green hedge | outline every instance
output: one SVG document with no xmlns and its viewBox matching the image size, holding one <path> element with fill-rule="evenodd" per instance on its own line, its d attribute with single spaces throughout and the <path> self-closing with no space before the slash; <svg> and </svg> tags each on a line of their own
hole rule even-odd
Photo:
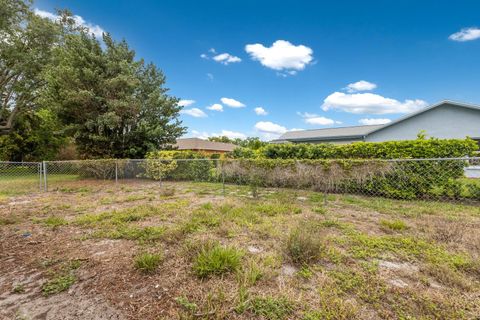
<svg viewBox="0 0 480 320">
<path fill-rule="evenodd" d="M 375 142 L 359 142 L 348 144 L 294 144 L 290 143 L 282 144 L 270 144 L 255 151 L 243 148 L 238 148 L 233 151 L 233 158 L 294 159 L 369 159 L 432 158 L 445 158 L 471 156 L 478 148 L 477 143 L 471 139 L 433 139 L 422 139 L 403 141 Z"/>
</svg>

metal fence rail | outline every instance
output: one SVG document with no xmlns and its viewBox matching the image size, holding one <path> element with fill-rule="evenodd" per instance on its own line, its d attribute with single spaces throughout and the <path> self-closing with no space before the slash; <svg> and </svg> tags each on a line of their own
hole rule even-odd
<svg viewBox="0 0 480 320">
<path fill-rule="evenodd" d="M 353 194 L 411 200 L 423 200 L 465 202 L 480 204 L 480 157 L 468 158 L 418 159 L 378 160 L 291 160 L 207 159 L 116 159 L 65 161 L 45 161 L 41 163 L 28 163 L 0 162 L 0 190 L 12 190 L 28 192 L 39 190 L 51 191 L 67 189 L 80 184 L 95 185 L 137 181 L 159 182 L 170 181 L 208 182 L 225 184 L 246 185 L 255 193 L 258 188 L 273 187 L 315 190 L 322 193 Z"/>
</svg>

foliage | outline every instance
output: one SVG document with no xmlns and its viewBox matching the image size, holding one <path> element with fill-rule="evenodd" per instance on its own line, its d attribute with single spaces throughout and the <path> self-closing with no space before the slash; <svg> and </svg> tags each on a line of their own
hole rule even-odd
<svg viewBox="0 0 480 320">
<path fill-rule="evenodd" d="M 236 270 L 240 267 L 241 259 L 243 255 L 239 250 L 233 247 L 224 247 L 219 244 L 213 244 L 209 243 L 203 247 L 197 256 L 194 263 L 193 269 L 196 275 L 201 278 L 205 278 L 214 275 L 218 275 Z"/>
<path fill-rule="evenodd" d="M 249 308 L 252 312 L 266 319 L 271 320 L 279 320 L 286 319 L 292 314 L 294 310 L 293 305 L 287 298 L 282 297 L 278 298 L 272 297 L 266 296 L 268 297 L 257 297 L 253 299 Z"/>
<path fill-rule="evenodd" d="M 66 290 L 72 286 L 75 282 L 76 281 L 76 277 L 72 274 L 69 274 L 65 275 L 60 275 L 55 277 L 42 285 L 42 291 L 45 296 L 47 296 L 65 291 Z"/>
<path fill-rule="evenodd" d="M 58 113 L 59 117 L 67 127 L 67 132 L 75 138 L 78 151 L 82 157 L 105 158 L 142 158 L 148 151 L 160 148 L 168 143 L 173 143 L 177 137 L 185 132 L 178 118 L 180 108 L 177 104 L 178 100 L 167 95 L 168 89 L 164 88 L 165 76 L 152 64 L 146 64 L 141 60 L 137 61 L 133 52 L 125 41 L 115 42 L 108 34 L 104 34 L 103 45 L 92 35 L 88 35 L 85 30 L 78 33 L 65 35 L 65 44 L 55 49 L 55 64 L 44 74 L 48 84 L 42 95 L 44 103 L 53 107 Z"/>
<path fill-rule="evenodd" d="M 240 147 L 244 148 L 248 148 L 254 150 L 256 150 L 262 147 L 267 145 L 268 143 L 264 141 L 262 141 L 257 137 L 249 137 L 245 139 L 237 138 L 233 139 L 229 138 L 226 136 L 219 136 L 217 137 L 209 137 L 208 140 L 218 142 L 229 143 L 237 145 Z"/>
<path fill-rule="evenodd" d="M 472 156 L 474 152 L 478 149 L 477 143 L 471 139 L 432 139 L 421 139 L 405 141 L 371 142 L 359 142 L 348 144 L 341 144 L 337 145 L 331 144 L 269 144 L 255 151 L 242 149 L 235 150 L 233 154 L 235 158 L 252 158 L 275 159 L 387 159 L 410 158 L 436 158 L 457 157 Z"/>
</svg>

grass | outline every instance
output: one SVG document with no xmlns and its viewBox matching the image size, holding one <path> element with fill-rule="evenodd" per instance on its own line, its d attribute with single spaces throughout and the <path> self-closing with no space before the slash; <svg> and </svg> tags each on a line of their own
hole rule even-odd
<svg viewBox="0 0 480 320">
<path fill-rule="evenodd" d="M 307 225 L 303 224 L 291 231 L 286 243 L 286 251 L 293 263 L 300 265 L 313 263 L 319 259 L 325 246 L 322 235 L 308 227 Z"/>
<path fill-rule="evenodd" d="M 480 209 L 472 206 L 325 194 L 306 191 L 259 188 L 257 198 L 250 197 L 248 186 L 225 185 L 225 199 L 221 185 L 212 183 L 174 183 L 170 182 L 139 184 L 95 185 L 78 181 L 67 185 L 58 185 L 56 192 L 37 194 L 35 202 L 19 204 L 12 213 L 9 204 L 0 208 L 0 233 L 6 231 L 5 248 L 7 255 L 14 255 L 24 231 L 29 230 L 32 234 L 29 253 L 38 263 L 33 267 L 45 273 L 45 283 L 39 288 L 25 280 L 21 282 L 27 292 L 40 289 L 46 296 L 67 290 L 87 275 L 98 274 L 99 283 L 89 281 L 100 295 L 116 295 L 119 303 L 114 306 L 122 311 L 137 310 L 136 318 L 155 319 L 161 314 L 182 319 L 297 319 L 308 320 L 331 319 L 472 319 L 480 314 L 480 236 L 476 230 L 480 222 Z M 18 262 L 18 275 L 27 280 L 32 268 L 22 260 Z M 57 240 L 53 248 L 46 244 L 34 246 L 37 236 Z M 80 260 L 71 260 L 72 256 L 88 260 L 82 267 L 82 277 L 77 277 Z M 170 303 L 145 303 L 165 294 Z M 85 294 L 83 285 L 78 285 L 75 294 Z M 8 201 L 19 201 L 9 195 Z M 174 190 L 172 194 L 161 190 Z M 6 264 L 0 261 L 0 269 Z"/>
<path fill-rule="evenodd" d="M 218 244 L 206 244 L 201 249 L 194 261 L 193 268 L 194 273 L 200 278 L 206 278 L 213 275 L 219 275 L 230 272 L 237 271 L 241 264 L 243 253 L 234 247 L 225 247 Z"/>
<path fill-rule="evenodd" d="M 388 220 L 382 219 L 384 220 L 380 220 L 380 225 L 384 228 L 388 230 L 397 231 L 402 231 L 408 229 L 408 227 L 406 223 L 404 221 L 400 220 Z"/>
<path fill-rule="evenodd" d="M 136 269 L 139 270 L 144 273 L 151 273 L 155 271 L 161 262 L 162 260 L 162 255 L 154 253 L 142 253 L 138 255 L 137 255 L 134 260 L 134 264 Z"/>
<path fill-rule="evenodd" d="M 279 320 L 288 319 L 290 315 L 294 312 L 294 306 L 287 298 L 283 297 L 275 297 L 268 296 L 264 297 L 255 297 L 250 304 L 249 309 L 251 312 L 268 320 Z"/>
</svg>

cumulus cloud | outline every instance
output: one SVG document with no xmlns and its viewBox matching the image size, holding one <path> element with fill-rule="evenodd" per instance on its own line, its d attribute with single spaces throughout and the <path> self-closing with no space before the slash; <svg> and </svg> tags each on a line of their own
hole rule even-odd
<svg viewBox="0 0 480 320">
<path fill-rule="evenodd" d="M 241 102 L 231 98 L 227 98 L 223 97 L 220 99 L 222 103 L 230 107 L 235 108 L 240 108 L 245 107 L 245 104 L 241 103 Z"/>
<path fill-rule="evenodd" d="M 187 107 L 194 104 L 195 102 L 195 100 L 185 99 L 178 101 L 178 106 L 185 107 Z"/>
<path fill-rule="evenodd" d="M 193 117 L 200 118 L 207 117 L 207 115 L 205 112 L 198 108 L 192 108 L 190 109 L 184 109 L 180 111 L 180 113 L 192 116 Z"/>
<path fill-rule="evenodd" d="M 306 112 L 304 113 L 297 113 L 303 118 L 304 118 L 305 123 L 314 125 L 329 126 L 336 124 L 340 124 L 343 122 L 338 121 L 315 114 L 311 114 L 311 113 Z"/>
<path fill-rule="evenodd" d="M 425 107 L 428 105 L 425 101 L 419 99 L 411 100 L 408 99 L 402 102 L 391 98 L 387 98 L 377 94 L 367 93 L 356 93 L 352 94 L 339 92 L 334 92 L 325 98 L 322 107 L 323 111 L 334 110 L 339 110 L 356 114 L 383 114 L 406 113 L 412 112 Z"/>
<path fill-rule="evenodd" d="M 228 53 L 223 53 L 213 57 L 213 60 L 222 64 L 227 65 L 231 63 L 237 63 L 243 61 L 239 57 L 231 55 Z"/>
<path fill-rule="evenodd" d="M 361 91 L 369 91 L 374 89 L 378 86 L 375 84 L 364 80 L 360 80 L 360 81 L 353 83 L 349 84 L 346 88 L 349 93 L 351 93 Z"/>
<path fill-rule="evenodd" d="M 262 44 L 258 43 L 254 44 L 247 44 L 245 47 L 246 52 L 250 55 L 252 59 L 260 62 L 264 66 L 271 69 L 279 71 L 286 71 L 286 73 L 282 73 L 283 76 L 288 74 L 293 75 L 298 71 L 302 70 L 313 61 L 313 50 L 307 46 L 301 45 L 296 45 L 284 40 L 277 40 L 270 47 L 266 47 Z"/>
<path fill-rule="evenodd" d="M 268 113 L 264 108 L 260 107 L 256 107 L 254 110 L 257 115 L 263 115 L 261 116 L 268 115 Z"/>
<path fill-rule="evenodd" d="M 390 123 L 393 120 L 391 120 L 387 118 L 362 118 L 364 119 L 360 119 L 358 122 L 363 125 L 378 125 Z"/>
<path fill-rule="evenodd" d="M 104 29 L 99 26 L 88 22 L 82 17 L 78 15 L 74 15 L 73 18 L 74 21 L 77 26 L 82 26 L 87 29 L 88 33 L 94 34 L 95 37 L 100 38 L 102 37 L 104 32 L 105 32 Z M 46 18 L 55 21 L 59 19 L 58 15 L 51 12 L 46 11 L 35 8 L 34 11 L 35 14 L 43 18 Z"/>
<path fill-rule="evenodd" d="M 472 27 L 468 28 L 464 28 L 457 32 L 449 36 L 450 40 L 462 42 L 475 40 L 480 38 L 480 28 L 476 27 Z"/>
<path fill-rule="evenodd" d="M 238 63 L 242 61 L 239 57 L 226 53 L 217 54 L 216 49 L 212 48 L 208 50 L 208 53 L 201 53 L 200 57 L 207 60 L 211 59 L 222 64 L 227 65 L 231 63 Z"/>
<path fill-rule="evenodd" d="M 240 132 L 238 132 L 227 130 L 223 130 L 219 133 L 214 133 L 213 136 L 225 136 L 231 139 L 238 139 L 236 138 L 244 139 L 248 137 L 244 134 Z"/>
<path fill-rule="evenodd" d="M 280 135 L 286 132 L 287 130 L 286 128 L 278 124 L 268 121 L 260 121 L 255 124 L 255 129 L 260 132 L 263 133 L 271 134 Z"/>
<path fill-rule="evenodd" d="M 215 111 L 223 112 L 223 106 L 221 104 L 215 103 L 217 104 L 212 104 L 212 105 L 206 108 L 206 109 L 210 110 Z"/>
</svg>

